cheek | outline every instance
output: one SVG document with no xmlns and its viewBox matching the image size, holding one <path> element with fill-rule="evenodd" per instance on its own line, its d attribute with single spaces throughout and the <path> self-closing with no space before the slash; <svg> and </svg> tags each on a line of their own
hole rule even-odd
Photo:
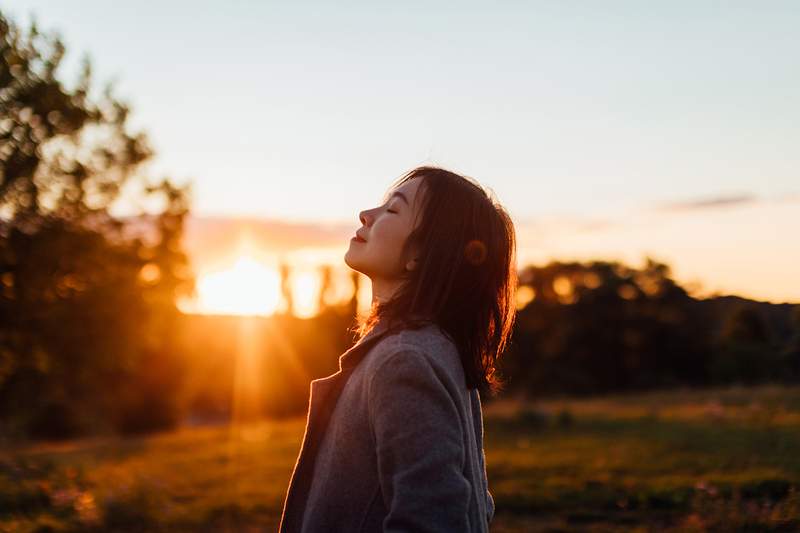
<svg viewBox="0 0 800 533">
<path fill-rule="evenodd" d="M 393 224 L 387 224 L 375 229 L 374 235 L 378 245 L 388 250 L 395 249 L 398 254 L 408 235 L 408 231 L 407 228 L 400 224 L 395 223 Z"/>
<path fill-rule="evenodd" d="M 396 264 L 400 262 L 402 249 L 408 235 L 407 229 L 400 225 L 390 225 L 388 224 L 379 228 L 373 228 L 371 243 L 366 243 L 373 246 L 372 252 L 375 253 L 377 258 L 389 268 L 395 268 Z"/>
</svg>

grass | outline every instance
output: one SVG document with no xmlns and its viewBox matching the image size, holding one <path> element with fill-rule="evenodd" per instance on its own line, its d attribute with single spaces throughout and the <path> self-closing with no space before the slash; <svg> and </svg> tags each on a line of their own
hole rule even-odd
<svg viewBox="0 0 800 533">
<path fill-rule="evenodd" d="M 581 400 L 566 399 L 537 402 L 500 401 L 485 405 L 486 452 L 490 486 L 498 508 L 492 532 L 532 531 L 796 531 L 800 525 L 800 388 L 768 386 L 749 389 L 682 390 Z M 154 436 L 131 439 L 99 439 L 18 447 L 0 452 L 0 532 L 89 531 L 276 531 L 285 490 L 303 435 L 304 419 L 291 419 L 238 427 L 192 428 Z"/>
</svg>

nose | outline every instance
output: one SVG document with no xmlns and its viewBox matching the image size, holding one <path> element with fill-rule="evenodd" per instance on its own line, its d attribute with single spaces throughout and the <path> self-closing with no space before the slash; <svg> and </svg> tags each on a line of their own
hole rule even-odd
<svg viewBox="0 0 800 533">
<path fill-rule="evenodd" d="M 361 222 L 364 226 L 368 226 L 371 224 L 371 220 L 368 217 L 369 211 L 361 211 L 359 214 L 359 218 Z"/>
</svg>

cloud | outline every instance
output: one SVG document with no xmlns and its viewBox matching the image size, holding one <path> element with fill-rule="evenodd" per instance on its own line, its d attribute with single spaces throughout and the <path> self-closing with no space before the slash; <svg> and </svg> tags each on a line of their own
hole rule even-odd
<svg viewBox="0 0 800 533">
<path fill-rule="evenodd" d="M 667 203 L 656 206 L 655 210 L 671 212 L 676 211 L 691 211 L 732 207 L 746 205 L 758 202 L 759 200 L 757 196 L 751 193 L 720 195 L 675 202 Z"/>
</svg>

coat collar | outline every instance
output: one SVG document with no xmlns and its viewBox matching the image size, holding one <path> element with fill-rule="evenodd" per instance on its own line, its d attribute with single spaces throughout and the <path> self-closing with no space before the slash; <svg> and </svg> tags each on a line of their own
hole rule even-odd
<svg viewBox="0 0 800 533">
<path fill-rule="evenodd" d="M 366 353 L 371 345 L 381 337 L 388 332 L 388 325 L 387 320 L 381 320 L 363 337 L 357 341 L 354 345 L 339 357 L 339 363 L 340 371 L 346 368 L 351 368 L 357 365 Z"/>
<path fill-rule="evenodd" d="M 372 345 L 380 338 L 384 336 L 390 331 L 389 324 L 389 320 L 385 318 L 381 318 L 375 326 L 362 338 L 356 342 L 356 344 L 339 357 L 339 361 L 340 371 L 347 368 L 351 368 L 357 365 Z M 411 316 L 413 320 L 433 323 L 432 321 L 423 317 L 423 315 L 415 314 Z M 406 322 L 405 320 L 401 320 L 392 330 L 397 331 L 403 328 Z"/>
</svg>

